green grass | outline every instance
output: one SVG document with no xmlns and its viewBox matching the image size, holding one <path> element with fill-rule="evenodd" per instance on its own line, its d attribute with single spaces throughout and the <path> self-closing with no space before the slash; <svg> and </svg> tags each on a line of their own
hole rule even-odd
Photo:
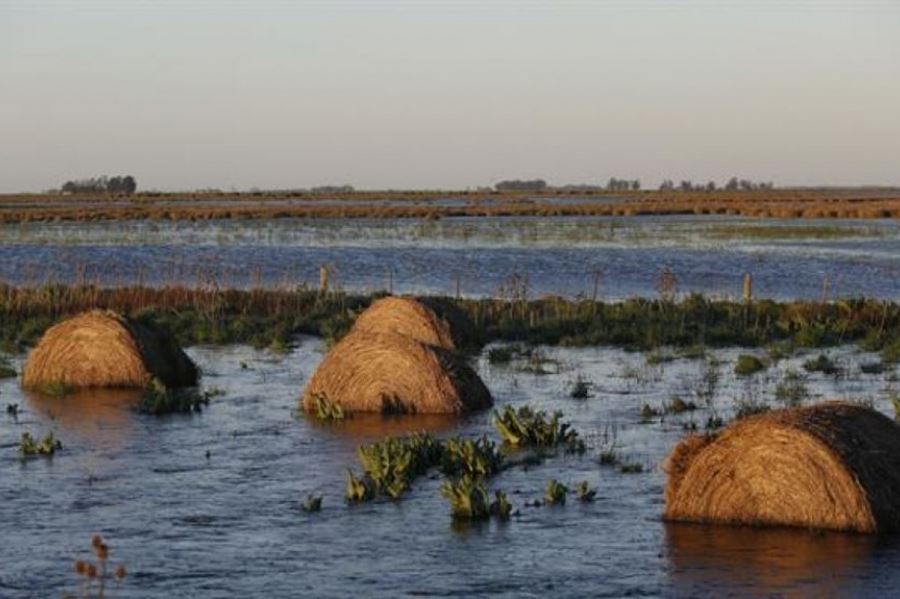
<svg viewBox="0 0 900 599">
<path fill-rule="evenodd" d="M 57 450 L 63 449 L 60 441 L 56 439 L 52 432 L 48 433 L 41 441 L 36 441 L 29 432 L 23 432 L 21 438 L 19 448 L 19 452 L 22 457 L 37 456 L 53 457 Z"/>
<path fill-rule="evenodd" d="M 742 354 L 738 358 L 735 364 L 734 371 L 735 374 L 743 377 L 750 376 L 765 369 L 766 367 L 765 363 L 757 357 L 752 355 Z"/>
</svg>

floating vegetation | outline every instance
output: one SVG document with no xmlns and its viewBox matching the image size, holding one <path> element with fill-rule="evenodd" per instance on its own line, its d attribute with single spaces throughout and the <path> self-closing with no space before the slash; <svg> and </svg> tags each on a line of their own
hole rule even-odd
<svg viewBox="0 0 900 599">
<path fill-rule="evenodd" d="M 567 423 L 561 423 L 562 413 L 557 411 L 550 417 L 543 411 L 535 411 L 526 405 L 517 410 L 507 405 L 501 413 L 494 412 L 493 422 L 505 444 L 515 447 L 553 448 L 562 447 L 568 452 L 583 453 L 585 449 L 585 444 L 579 437 L 578 433 Z"/>
<path fill-rule="evenodd" d="M 112 580 L 120 582 L 126 578 L 127 572 L 125 566 L 121 564 L 112 569 L 109 563 L 110 549 L 100 535 L 93 535 L 91 541 L 91 547 L 97 559 L 96 563 L 79 559 L 74 562 L 74 572 L 81 578 L 81 582 L 78 597 L 95 597 L 100 599 L 104 597 L 107 584 Z M 64 597 L 71 596 L 64 593 Z"/>
<path fill-rule="evenodd" d="M 658 350 L 653 350 L 645 355 L 645 361 L 647 365 L 653 366 L 668 363 L 674 361 L 677 357 L 675 354 Z"/>
<path fill-rule="evenodd" d="M 5 410 L 6 414 L 12 418 L 17 422 L 20 409 L 17 403 L 7 404 Z"/>
<path fill-rule="evenodd" d="M 36 389 L 40 394 L 51 397 L 62 397 L 73 393 L 75 389 L 71 386 L 61 383 L 55 382 L 57 383 L 48 383 L 41 385 Z"/>
<path fill-rule="evenodd" d="M 587 481 L 582 481 L 576 486 L 575 491 L 579 500 L 583 502 L 590 502 L 594 501 L 597 491 L 595 488 L 591 488 Z"/>
<path fill-rule="evenodd" d="M 136 408 L 138 412 L 153 415 L 162 415 L 174 413 L 198 413 L 210 403 L 210 399 L 223 394 L 225 392 L 219 389 L 201 390 L 192 387 L 175 389 L 167 387 L 158 379 L 154 378 L 148 384 L 141 396 Z"/>
<path fill-rule="evenodd" d="M 630 463 L 625 463 L 620 466 L 620 472 L 624 474 L 630 474 L 643 473 L 644 471 L 644 467 L 642 463 L 636 462 L 628 462 Z"/>
<path fill-rule="evenodd" d="M 674 396 L 665 407 L 665 412 L 672 414 L 681 414 L 685 412 L 693 411 L 697 409 L 697 405 L 691 401 L 685 401 L 680 397 Z"/>
<path fill-rule="evenodd" d="M 579 373 L 575 379 L 571 384 L 569 395 L 573 399 L 583 400 L 590 398 L 592 395 L 591 391 L 594 383 Z"/>
<path fill-rule="evenodd" d="M 758 373 L 766 368 L 765 362 L 753 355 L 743 354 L 738 356 L 734 369 L 734 373 L 739 376 L 746 377 Z"/>
<path fill-rule="evenodd" d="M 12 378 L 18 375 L 15 370 L 6 358 L 0 358 L 0 379 Z"/>
<path fill-rule="evenodd" d="M 346 419 L 346 415 L 342 407 L 328 398 L 326 394 L 322 393 L 313 393 L 314 408 L 314 414 L 318 420 L 329 421 L 338 421 Z"/>
<path fill-rule="evenodd" d="M 880 362 L 869 362 L 860 364 L 860 370 L 863 374 L 874 375 L 883 374 L 886 369 L 884 363 Z"/>
<path fill-rule="evenodd" d="M 60 441 L 55 438 L 53 432 L 49 432 L 40 442 L 36 441 L 29 432 L 23 432 L 21 438 L 19 448 L 20 455 L 24 457 L 35 456 L 45 456 L 52 457 L 58 450 L 62 449 L 62 445 Z"/>
<path fill-rule="evenodd" d="M 544 502 L 548 505 L 565 505 L 566 501 L 566 496 L 569 491 L 568 487 L 555 479 L 550 479 L 546 486 L 544 497 Z"/>
<path fill-rule="evenodd" d="M 820 354 L 814 359 L 807 360 L 803 365 L 804 369 L 809 372 L 819 372 L 828 375 L 834 376 L 840 374 L 841 370 L 826 354 Z"/>
<path fill-rule="evenodd" d="M 644 403 L 641 407 L 639 413 L 641 423 L 649 423 L 653 421 L 653 419 L 662 415 L 662 410 L 651 406 L 650 404 Z"/>
<path fill-rule="evenodd" d="M 323 497 L 319 495 L 309 494 L 305 500 L 301 504 L 301 508 L 304 512 L 311 513 L 321 511 L 323 499 Z"/>
<path fill-rule="evenodd" d="M 605 449 L 599 454 L 598 461 L 601 466 L 614 466 L 618 464 L 620 460 L 619 454 L 614 447 L 610 447 L 609 449 Z"/>
<path fill-rule="evenodd" d="M 735 419 L 742 419 L 754 415 L 764 413 L 770 410 L 770 407 L 765 403 L 749 399 L 737 401 L 737 409 L 735 413 Z"/>
<path fill-rule="evenodd" d="M 488 354 L 487 353 L 488 362 L 493 365 L 502 365 L 509 364 L 517 354 L 517 349 L 513 346 L 502 346 L 489 349 Z"/>
<path fill-rule="evenodd" d="M 802 404 L 809 396 L 806 377 L 801 373 L 795 370 L 787 370 L 781 379 L 776 385 L 775 390 L 775 398 L 789 407 L 796 407 Z"/>
</svg>

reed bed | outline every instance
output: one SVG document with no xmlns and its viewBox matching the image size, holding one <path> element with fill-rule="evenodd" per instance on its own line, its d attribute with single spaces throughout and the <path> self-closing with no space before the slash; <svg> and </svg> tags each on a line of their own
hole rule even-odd
<svg viewBox="0 0 900 599">
<path fill-rule="evenodd" d="M 19 201 L 22 196 L 8 196 L 0 202 L 0 223 L 46 222 L 54 221 L 263 219 L 286 218 L 416 218 L 526 216 L 633 216 L 656 215 L 737 215 L 762 218 L 851 218 L 874 219 L 900 217 L 900 194 L 895 190 L 799 190 L 778 189 L 761 191 L 674 192 L 670 191 L 571 193 L 552 190 L 540 193 L 448 192 L 342 194 L 305 196 L 288 194 L 203 194 L 141 195 L 125 198 L 71 196 L 71 205 L 66 205 L 67 196 L 27 196 L 31 202 Z M 550 198 L 573 195 L 584 198 L 583 202 L 557 203 Z M 448 205 L 434 202 L 449 197 L 465 198 L 464 204 Z M 296 204 L 288 200 L 311 198 L 317 200 Z M 596 197 L 606 197 L 603 203 L 590 200 Z"/>
<path fill-rule="evenodd" d="M 678 300 L 634 299 L 621 302 L 570 300 L 559 297 L 539 299 L 471 299 L 427 298 L 427 303 L 438 302 L 451 307 L 471 322 L 470 348 L 497 341 L 553 345 L 586 346 L 605 345 L 647 350 L 665 346 L 765 346 L 779 341 L 806 348 L 858 342 L 869 351 L 881 350 L 886 361 L 900 361 L 900 303 L 868 299 L 844 299 L 830 302 L 810 301 L 775 302 L 770 300 L 728 301 L 693 295 Z M 259 347 L 288 345 L 296 334 L 313 334 L 335 343 L 347 333 L 360 313 L 384 294 L 363 295 L 295 289 L 221 289 L 205 286 L 130 287 L 104 288 L 91 285 L 48 285 L 29 287 L 0 286 L 0 348 L 15 352 L 34 344 L 47 328 L 65 318 L 92 309 L 109 309 L 143 322 L 158 325 L 172 331 L 180 345 L 246 343 Z"/>
</svg>

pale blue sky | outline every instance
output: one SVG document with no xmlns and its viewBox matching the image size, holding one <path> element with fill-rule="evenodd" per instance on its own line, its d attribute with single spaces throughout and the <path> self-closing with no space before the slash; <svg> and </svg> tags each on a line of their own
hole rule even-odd
<svg viewBox="0 0 900 599">
<path fill-rule="evenodd" d="M 554 183 L 603 182 L 611 176 L 637 178 L 654 187 L 662 177 L 723 180 L 732 174 L 784 184 L 900 184 L 900 1 L 763 1 L 389 0 L 276 1 L 0 0 L 0 192 L 42 190 L 68 179 L 108 173 L 134 173 L 143 189 L 284 188 L 346 183 L 366 188 L 465 188 L 513 177 L 543 177 Z"/>
</svg>

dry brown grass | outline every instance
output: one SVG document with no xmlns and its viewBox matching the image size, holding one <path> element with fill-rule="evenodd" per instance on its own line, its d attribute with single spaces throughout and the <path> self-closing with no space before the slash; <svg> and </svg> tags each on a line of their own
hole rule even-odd
<svg viewBox="0 0 900 599">
<path fill-rule="evenodd" d="M 900 524 L 900 426 L 875 410 L 852 404 L 835 402 L 814 406 L 772 412 L 740 420 L 715 437 L 705 440 L 689 437 L 674 450 L 667 465 L 669 481 L 666 493 L 665 519 L 671 520 L 756 525 L 778 525 L 872 533 L 899 530 Z"/>
<path fill-rule="evenodd" d="M 354 331 L 333 347 L 320 365 L 304 391 L 303 404 L 307 411 L 315 411 L 315 395 L 322 394 L 348 412 L 363 412 L 437 414 L 456 414 L 489 407 L 492 403 L 490 393 L 475 372 L 449 350 L 427 344 L 403 335 Z"/>
<path fill-rule="evenodd" d="M 427 301 L 409 297 L 386 297 L 375 302 L 358 317 L 353 327 L 353 331 L 368 333 L 390 333 L 403 335 L 427 344 L 451 350 L 466 345 L 466 340 L 473 337 L 472 325 L 463 312 L 451 319 L 442 317 L 428 305 Z"/>
<path fill-rule="evenodd" d="M 241 194 L 143 194 L 112 202 L 110 196 L 5 196 L 0 199 L 0 222 L 126 220 L 179 220 L 301 218 L 432 218 L 466 216 L 631 216 L 654 215 L 737 215 L 765 218 L 900 218 L 900 193 L 893 189 L 776 189 L 760 191 L 679 192 L 675 191 L 605 192 L 564 192 L 550 190 L 542 193 L 422 192 L 360 192 L 335 196 L 280 193 Z M 585 200 L 564 204 L 548 202 L 545 197 L 574 196 Z M 431 203 L 447 197 L 457 197 L 467 200 L 463 205 L 450 206 Z M 591 198 L 611 198 L 619 201 L 599 203 Z M 295 199 L 315 200 L 300 205 L 288 202 Z M 389 199 L 393 204 L 378 203 Z"/>
<path fill-rule="evenodd" d="M 98 387 L 143 387 L 154 377 L 171 387 L 196 385 L 199 370 L 167 334 L 109 311 L 93 310 L 66 320 L 48 329 L 29 356 L 23 373 L 22 384 L 27 388 L 41 389 L 51 385 L 73 388 Z"/>
</svg>

